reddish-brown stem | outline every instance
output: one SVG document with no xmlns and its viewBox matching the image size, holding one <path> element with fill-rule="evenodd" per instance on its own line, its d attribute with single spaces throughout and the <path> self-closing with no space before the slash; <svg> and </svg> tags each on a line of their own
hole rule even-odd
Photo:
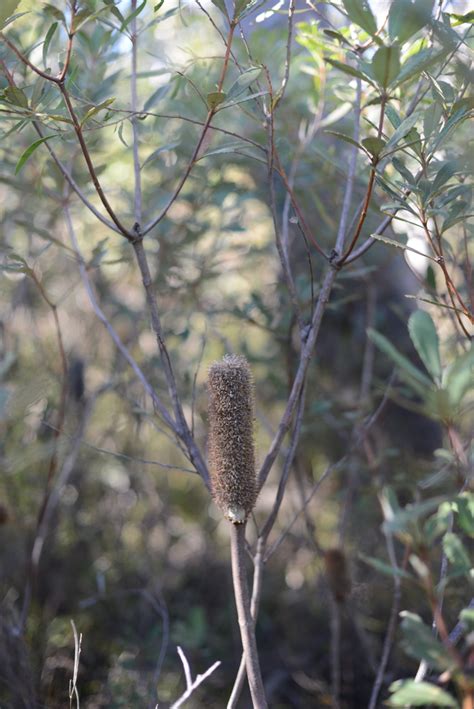
<svg viewBox="0 0 474 709">
<path fill-rule="evenodd" d="M 14 53 L 20 60 L 24 64 L 34 72 L 38 75 L 46 80 L 57 84 L 61 81 L 59 77 L 55 77 L 50 74 L 41 70 L 28 59 L 3 33 L 0 33 L 0 38 Z"/>
<path fill-rule="evenodd" d="M 77 7 L 76 0 L 71 3 L 71 16 L 70 29 L 68 35 L 68 40 L 66 50 L 66 55 L 63 67 L 58 77 L 59 84 L 63 82 L 67 74 L 69 67 L 71 58 L 72 48 L 74 36 L 74 23 Z"/>
<path fill-rule="evenodd" d="M 360 236 L 368 211 L 373 191 L 378 163 L 378 159 L 375 155 L 372 159 L 372 164 L 365 198 L 363 204 L 362 210 L 359 219 L 354 235 L 345 253 L 337 262 L 337 267 L 341 268 L 355 247 Z M 381 99 L 380 114 L 377 135 L 378 139 L 382 136 L 385 113 L 385 107 L 388 99 L 387 94 L 383 93 Z"/>
<path fill-rule="evenodd" d="M 198 157 L 206 135 L 217 109 L 217 106 L 210 109 L 204 123 L 202 131 L 191 157 L 186 168 L 183 173 L 179 182 L 167 204 L 159 214 L 147 225 L 141 231 L 141 235 L 144 236 L 162 221 L 178 197 L 186 182 Z M 219 78 L 217 91 L 221 93 L 228 67 L 233 37 L 236 25 L 236 21 L 232 20 L 227 38 L 223 67 Z"/>
<path fill-rule="evenodd" d="M 456 318 L 460 327 L 467 338 L 472 339 L 462 320 L 461 316 L 454 302 L 457 300 L 461 306 L 462 312 L 469 320 L 473 324 L 474 319 L 461 297 L 450 276 L 445 263 L 440 233 L 437 234 L 437 245 L 434 241 L 429 230 L 426 217 L 423 211 L 421 213 L 421 221 L 426 236 L 436 257 L 436 262 L 442 270 L 446 285 L 448 294 L 454 310 Z"/>
<path fill-rule="evenodd" d="M 65 78 L 70 62 L 73 38 L 74 34 L 72 29 L 75 13 L 76 3 L 73 1 L 72 8 L 71 26 L 66 53 L 66 58 L 64 66 L 60 74 L 56 77 L 44 72 L 35 65 L 21 52 L 16 47 L 3 33 L 0 33 L 0 37 L 6 44 L 27 67 L 46 80 L 56 84 L 60 90 L 67 108 L 91 178 L 97 193 L 102 203 L 109 215 L 121 234 L 131 241 L 137 236 L 134 233 L 127 230 L 120 222 L 110 204 L 100 184 L 88 149 L 83 136 L 81 125 L 75 112 L 68 92 L 65 86 Z"/>
<path fill-rule="evenodd" d="M 301 209 L 297 201 L 292 188 L 289 182 L 286 172 L 281 163 L 276 147 L 274 150 L 275 168 L 282 180 L 286 190 L 289 195 L 294 210 L 305 235 L 319 253 L 326 259 L 327 257 L 322 248 L 318 243 L 315 238 L 305 219 Z"/>
<path fill-rule="evenodd" d="M 62 95 L 73 124 L 74 129 L 85 161 L 91 178 L 97 193 L 104 207 L 112 220 L 119 230 L 128 240 L 133 241 L 136 235 L 125 228 L 117 217 L 104 192 L 96 173 L 89 151 L 85 142 L 80 123 L 72 105 L 71 99 L 63 82 L 58 84 Z"/>
</svg>

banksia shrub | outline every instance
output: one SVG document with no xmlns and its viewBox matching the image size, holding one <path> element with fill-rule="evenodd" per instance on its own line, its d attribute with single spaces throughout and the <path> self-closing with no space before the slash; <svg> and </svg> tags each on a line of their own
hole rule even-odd
<svg viewBox="0 0 474 709">
<path fill-rule="evenodd" d="M 209 407 L 209 461 L 213 498 L 228 520 L 235 524 L 244 523 L 256 503 L 257 489 L 253 427 L 254 414 L 253 397 L 253 380 L 247 360 L 243 356 L 227 355 L 222 360 L 211 364 L 208 375 Z"/>
<path fill-rule="evenodd" d="M 343 603 L 349 595 L 351 590 L 351 581 L 345 555 L 342 549 L 334 548 L 326 551 L 324 555 L 324 559 L 326 575 L 329 587 L 334 598 L 338 603 Z"/>
</svg>

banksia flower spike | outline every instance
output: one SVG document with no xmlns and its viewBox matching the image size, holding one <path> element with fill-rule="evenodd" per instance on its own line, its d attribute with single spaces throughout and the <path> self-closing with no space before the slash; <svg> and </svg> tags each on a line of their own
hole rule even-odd
<svg viewBox="0 0 474 709">
<path fill-rule="evenodd" d="M 235 524 L 243 524 L 254 507 L 258 491 L 256 478 L 253 427 L 254 414 L 253 395 L 253 380 L 247 360 L 243 356 L 226 355 L 223 359 L 210 365 L 208 376 L 209 406 L 209 458 L 212 489 L 215 501 L 226 517 Z"/>
</svg>

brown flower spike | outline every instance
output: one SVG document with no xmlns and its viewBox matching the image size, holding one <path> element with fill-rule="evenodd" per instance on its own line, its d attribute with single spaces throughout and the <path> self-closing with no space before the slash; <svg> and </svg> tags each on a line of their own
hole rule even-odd
<svg viewBox="0 0 474 709">
<path fill-rule="evenodd" d="M 254 415 L 252 375 L 247 361 L 244 356 L 227 355 L 221 360 L 210 365 L 208 375 L 209 407 L 209 460 L 213 497 L 225 516 L 234 524 L 243 524 L 254 507 L 258 493 L 256 480 L 253 426 Z"/>
</svg>

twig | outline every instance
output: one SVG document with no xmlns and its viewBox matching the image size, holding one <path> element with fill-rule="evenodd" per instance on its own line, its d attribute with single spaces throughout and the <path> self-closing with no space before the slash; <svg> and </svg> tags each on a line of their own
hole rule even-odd
<svg viewBox="0 0 474 709">
<path fill-rule="evenodd" d="M 151 319 L 151 326 L 156 338 L 166 379 L 175 417 L 170 426 L 184 443 L 189 453 L 191 461 L 203 479 L 206 485 L 209 486 L 209 474 L 203 457 L 193 438 L 185 417 L 177 389 L 175 374 L 163 334 L 156 296 L 154 290 L 148 262 L 142 238 L 137 238 L 133 243 L 133 247 L 141 275 Z"/>
<path fill-rule="evenodd" d="M 284 437 L 289 429 L 306 377 L 309 364 L 321 325 L 322 319 L 337 272 L 332 268 L 328 268 L 320 290 L 318 299 L 308 331 L 306 340 L 303 344 L 297 371 L 285 409 L 275 436 L 259 472 L 259 487 L 261 488 L 265 482 L 281 447 Z"/>
<path fill-rule="evenodd" d="M 134 211 L 135 225 L 140 225 L 142 217 L 142 198 L 141 179 L 139 155 L 139 141 L 138 130 L 137 107 L 138 103 L 137 92 L 137 19 L 135 15 L 132 21 L 130 38 L 132 46 L 131 67 L 131 105 L 132 115 L 131 119 L 132 131 L 132 142 L 134 173 Z M 136 10 L 137 0 L 132 0 L 131 5 L 132 14 Z"/>
<path fill-rule="evenodd" d="M 258 614 L 262 584 L 264 563 L 263 559 L 264 545 L 264 540 L 260 537 L 258 538 L 256 552 L 254 558 L 254 569 L 251 600 L 250 605 L 250 610 L 253 621 L 255 624 Z M 234 709 L 237 705 L 246 677 L 246 668 L 245 653 L 243 653 L 230 698 L 227 705 L 227 709 Z"/>
<path fill-rule="evenodd" d="M 331 596 L 331 617 L 330 621 L 331 637 L 330 649 L 331 665 L 331 679 L 332 705 L 333 709 L 340 709 L 341 675 L 341 607 Z"/>
<path fill-rule="evenodd" d="M 73 224 L 69 206 L 66 202 L 64 206 L 64 211 L 66 223 L 68 229 L 70 240 L 77 257 L 81 278 L 93 309 L 96 315 L 106 328 L 120 353 L 128 363 L 152 400 L 153 404 L 167 424 L 173 430 L 175 430 L 174 422 L 168 411 L 141 369 L 120 339 L 117 333 L 100 307 L 95 296 L 87 271 L 86 265 L 79 247 Z"/>
<path fill-rule="evenodd" d="M 344 194 L 335 246 L 335 250 L 339 255 L 343 252 L 346 235 L 347 223 L 351 205 L 357 165 L 358 152 L 358 148 L 354 146 L 350 157 L 349 168 L 346 181 Z M 353 134 L 353 140 L 359 143 L 361 106 L 361 80 L 357 78 L 356 89 L 356 99 L 354 105 L 355 120 Z"/>
<path fill-rule="evenodd" d="M 69 683 L 69 691 L 70 709 L 72 709 L 73 698 L 76 698 L 76 708 L 79 709 L 80 706 L 79 695 L 77 687 L 77 681 L 79 666 L 79 661 L 81 652 L 82 634 L 78 635 L 74 621 L 71 619 L 70 621 L 74 637 L 74 647 L 75 645 L 74 659 L 73 676 Z"/>
<path fill-rule="evenodd" d="M 249 594 L 245 565 L 246 558 L 245 541 L 246 524 L 230 524 L 232 568 L 234 591 L 241 637 L 246 666 L 247 676 L 254 709 L 267 709 L 267 704 L 261 674 L 255 635 L 255 624 L 251 614 Z"/>
<path fill-rule="evenodd" d="M 170 709 L 177 709 L 183 705 L 199 685 L 219 667 L 221 663 L 220 661 L 215 662 L 208 670 L 201 675 L 198 674 L 194 680 L 192 680 L 190 671 L 189 664 L 181 648 L 178 645 L 177 650 L 182 663 L 185 674 L 187 688 L 183 695 L 175 702 L 171 705 Z M 156 705 L 156 709 L 160 706 Z"/>
<path fill-rule="evenodd" d="M 393 645 L 398 622 L 401 599 L 401 576 L 397 573 L 398 567 L 392 535 L 387 532 L 385 535 L 388 553 L 391 565 L 395 572 L 393 576 L 393 596 L 391 609 L 383 646 L 382 652 L 370 698 L 368 709 L 376 709 L 378 698 L 384 679 L 385 672 Z"/>
<path fill-rule="evenodd" d="M 173 193 L 165 206 L 158 215 L 147 224 L 141 231 L 141 235 L 144 236 L 156 226 L 160 223 L 176 200 L 188 179 L 194 165 L 198 157 L 203 143 L 209 128 L 216 112 L 217 107 L 212 107 L 209 111 L 198 140 L 191 157 Z M 217 92 L 221 92 L 227 72 L 232 42 L 235 30 L 236 23 L 233 19 L 230 24 L 227 40 L 223 66 L 218 83 Z"/>
</svg>

